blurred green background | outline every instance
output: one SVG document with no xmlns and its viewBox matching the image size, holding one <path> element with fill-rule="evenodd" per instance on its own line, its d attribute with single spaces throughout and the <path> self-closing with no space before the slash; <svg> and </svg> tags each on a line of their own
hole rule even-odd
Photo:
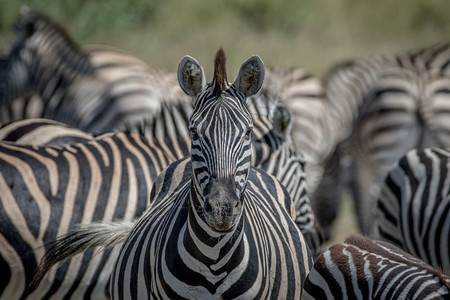
<svg viewBox="0 0 450 300">
<path fill-rule="evenodd" d="M 242 61 L 252 54 L 259 54 L 267 65 L 301 66 L 321 77 L 332 64 L 341 60 L 375 54 L 398 52 L 425 46 L 450 39 L 450 2 L 446 0 L 380 0 L 376 1 L 362 0 L 226 0 L 207 1 L 203 0 L 101 0 L 97 1 L 75 0 L 40 0 L 30 1 L 0 0 L 0 43 L 3 44 L 12 37 L 11 25 L 23 5 L 46 14 L 63 25 L 79 44 L 104 43 L 125 49 L 148 62 L 151 67 L 175 71 L 180 59 L 186 54 L 192 55 L 202 63 L 207 71 L 211 70 L 213 57 L 218 47 L 223 46 L 229 58 L 230 80 Z"/>
<path fill-rule="evenodd" d="M 42 12 L 63 25 L 78 44 L 108 44 L 126 50 L 147 62 L 151 68 L 158 68 L 174 72 L 181 58 L 187 54 L 196 58 L 205 68 L 209 79 L 211 75 L 214 55 L 219 46 L 223 46 L 228 57 L 229 80 L 233 79 L 240 64 L 252 54 L 259 54 L 267 65 L 302 67 L 322 78 L 332 65 L 341 61 L 371 55 L 402 52 L 431 45 L 435 43 L 450 41 L 450 2 L 446 0 L 357 0 L 226 0 L 207 1 L 203 0 L 103 0 L 96 1 L 76 0 L 40 0 L 30 1 L 0 0 L 0 46 L 13 38 L 11 26 L 24 4 L 32 10 Z M 342 241 L 349 233 L 357 230 L 350 198 L 346 196 L 334 231 L 334 241 Z"/>
</svg>

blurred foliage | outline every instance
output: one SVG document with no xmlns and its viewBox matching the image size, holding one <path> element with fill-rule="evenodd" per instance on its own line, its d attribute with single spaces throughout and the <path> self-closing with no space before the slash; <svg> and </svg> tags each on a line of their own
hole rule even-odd
<svg viewBox="0 0 450 300">
<path fill-rule="evenodd" d="M 201 60 L 208 71 L 207 61 L 211 60 L 218 46 L 224 46 L 228 56 L 230 67 L 235 68 L 247 57 L 254 53 L 260 54 L 266 63 L 273 65 L 292 66 L 303 66 L 318 75 L 323 75 L 330 66 L 339 60 L 388 52 L 398 52 L 450 40 L 450 6 L 447 0 L 380 0 L 376 1 L 362 0 L 277 0 L 219 0 L 215 1 L 195 0 L 184 1 L 180 0 L 100 0 L 96 1 L 78 0 L 30 0 L 24 1 L 0 0 L 0 44 L 5 43 L 13 37 L 10 25 L 17 17 L 24 4 L 32 10 L 44 13 L 63 25 L 79 44 L 98 43 L 110 44 L 128 51 L 145 60 L 153 67 L 175 70 L 180 58 L 187 53 Z"/>
</svg>

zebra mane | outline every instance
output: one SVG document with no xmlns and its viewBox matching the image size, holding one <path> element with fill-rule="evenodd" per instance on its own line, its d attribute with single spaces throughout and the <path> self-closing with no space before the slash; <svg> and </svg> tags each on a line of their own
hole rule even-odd
<svg viewBox="0 0 450 300">
<path fill-rule="evenodd" d="M 89 60 L 89 56 L 81 50 L 79 46 L 74 41 L 63 27 L 46 16 L 36 12 L 28 12 L 21 15 L 14 24 L 14 29 L 18 34 L 22 33 L 27 39 L 38 33 L 46 40 L 53 50 L 51 50 L 53 56 L 60 57 L 59 60 L 69 66 L 73 69 L 88 74 L 93 74 L 95 71 Z"/>
<path fill-rule="evenodd" d="M 226 73 L 226 56 L 224 50 L 220 47 L 216 54 L 215 61 L 214 76 L 213 81 L 215 88 L 214 92 L 219 95 L 226 87 L 228 83 Z"/>
</svg>

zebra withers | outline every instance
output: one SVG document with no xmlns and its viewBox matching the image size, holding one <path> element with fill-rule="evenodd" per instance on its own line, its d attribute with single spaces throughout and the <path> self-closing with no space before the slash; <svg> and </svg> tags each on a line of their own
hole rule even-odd
<svg viewBox="0 0 450 300">
<path fill-rule="evenodd" d="M 418 299 L 450 299 L 450 278 L 417 258 L 388 243 L 374 240 L 358 235 L 353 235 L 346 239 L 344 243 L 333 245 L 316 259 L 312 268 L 305 281 L 302 299 Z"/>
<path fill-rule="evenodd" d="M 189 100 L 178 87 L 175 75 L 162 72 L 151 71 L 145 63 L 134 57 L 111 47 L 93 46 L 80 49 L 60 26 L 42 15 L 35 13 L 28 13 L 21 16 L 15 25 L 17 34 L 13 42 L 5 48 L 0 57 L 0 122 L 36 117 L 52 119 L 89 132 L 102 132 L 122 128 L 126 123 L 140 120 L 159 111 L 162 98 L 166 101 L 182 99 Z"/>
<path fill-rule="evenodd" d="M 186 56 L 179 65 L 180 86 L 194 98 L 194 109 L 189 122 L 192 138 L 191 157 L 171 164 L 158 178 L 152 190 L 152 204 L 136 224 L 121 249 L 111 280 L 111 295 L 112 299 L 202 297 L 244 298 L 281 298 L 298 299 L 301 294 L 301 286 L 312 262 L 311 254 L 293 220 L 295 211 L 286 191 L 274 178 L 250 166 L 251 154 L 250 147 L 252 119 L 245 107 L 246 98 L 260 89 L 264 75 L 264 68 L 260 59 L 254 56 L 244 62 L 234 83 L 230 85 L 226 78 L 224 53 L 220 49 L 216 56 L 214 80 L 206 86 L 202 68 L 193 58 Z M 67 250 L 78 249 L 78 244 L 74 246 Z M 59 257 L 61 252 L 52 253 Z M 50 266 L 44 264 L 44 271 Z"/>
<path fill-rule="evenodd" d="M 381 187 L 381 191 L 377 203 L 377 230 L 381 239 L 388 241 L 437 268 L 442 268 L 443 272 L 450 276 L 450 152 L 444 149 L 434 148 L 427 148 L 422 150 L 411 150 L 393 166 L 387 175 Z"/>
</svg>

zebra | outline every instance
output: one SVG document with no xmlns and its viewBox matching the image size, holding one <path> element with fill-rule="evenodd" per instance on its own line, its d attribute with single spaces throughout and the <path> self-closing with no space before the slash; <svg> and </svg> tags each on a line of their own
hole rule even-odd
<svg viewBox="0 0 450 300">
<path fill-rule="evenodd" d="M 392 243 L 436 268 L 442 268 L 443 272 L 450 276 L 450 209 L 449 188 L 450 172 L 449 168 L 450 162 L 450 151 L 438 148 L 427 148 L 420 150 L 416 149 L 410 151 L 396 163 L 386 176 L 383 182 L 377 204 L 377 228 L 380 238 Z"/>
<path fill-rule="evenodd" d="M 330 123 L 333 128 L 337 143 L 343 142 L 344 148 L 348 148 L 352 162 L 351 178 L 360 227 L 364 234 L 373 234 L 373 218 L 376 200 L 382 179 L 392 165 L 408 151 L 415 148 L 433 147 L 448 148 L 448 139 L 447 132 L 450 126 L 447 115 L 449 74 L 448 69 L 450 46 L 438 44 L 434 46 L 405 53 L 380 56 L 358 60 L 340 65 L 330 72 L 325 84 L 327 96 L 330 100 Z"/>
<path fill-rule="evenodd" d="M 336 244 L 332 246 L 315 260 L 314 265 L 304 282 L 304 289 L 302 299 L 450 299 L 450 278 L 422 261 L 389 243 L 370 239 L 360 235 L 351 235 L 341 244 Z"/>
<path fill-rule="evenodd" d="M 342 184 L 340 180 L 340 166 L 339 153 L 336 149 L 336 142 L 333 135 L 334 129 L 329 127 L 330 111 L 330 99 L 326 98 L 323 85 L 321 81 L 302 68 L 286 68 L 273 67 L 268 69 L 262 90 L 275 96 L 289 109 L 293 118 L 292 138 L 298 150 L 305 156 L 308 193 L 319 223 L 324 231 L 326 240 L 330 235 L 331 225 L 330 221 L 335 217 L 329 216 L 328 211 L 335 212 L 329 205 L 338 202 L 334 199 L 340 198 L 342 193 Z"/>
<path fill-rule="evenodd" d="M 109 294 L 104 290 L 111 271 L 111 264 L 119 249 L 115 249 L 109 254 L 100 256 L 89 253 L 71 260 L 44 278 L 43 283 L 34 289 L 26 289 L 31 280 L 30 276 L 36 268 L 38 260 L 49 248 L 41 245 L 74 228 L 75 224 L 96 221 L 108 221 L 123 217 L 129 222 L 140 215 L 148 203 L 148 197 L 153 180 L 168 163 L 189 155 L 190 144 L 184 144 L 190 131 L 177 123 L 190 107 L 181 101 L 179 106 L 163 104 L 160 117 L 152 119 L 144 124 L 128 124 L 128 132 L 118 132 L 99 135 L 85 134 L 86 141 L 82 143 L 45 147 L 11 144 L 12 140 L 21 141 L 21 135 L 35 137 L 34 133 L 50 126 L 60 139 L 67 141 L 75 131 L 77 140 L 81 131 L 53 121 L 25 120 L 14 122 L 0 129 L 0 136 L 9 141 L 0 145 L 0 154 L 4 154 L 0 160 L 0 175 L 7 179 L 7 185 L 0 188 L 1 195 L 9 195 L 8 201 L 8 207 L 14 207 L 14 211 L 8 210 L 1 203 L 0 235 L 5 243 L 0 244 L 0 260 L 4 261 L 3 275 L 0 275 L 0 298 L 18 298 L 63 297 L 74 293 L 73 297 L 98 298 L 108 298 Z M 291 119 L 283 106 L 278 105 L 271 98 L 260 96 L 249 99 L 247 106 L 253 118 L 252 164 L 270 172 L 284 182 L 292 198 L 296 199 L 296 223 L 313 248 L 318 238 L 311 206 L 307 196 L 303 157 L 296 152 L 290 138 Z M 45 216 L 52 212 L 53 219 L 46 228 L 34 223 L 44 235 L 44 240 L 35 244 L 29 240 L 16 242 L 18 236 L 33 237 L 37 230 L 27 228 L 29 215 L 37 212 L 36 206 L 43 207 L 39 212 Z M 88 193 L 89 183 L 93 186 L 99 181 L 103 182 L 95 188 L 99 194 Z M 25 185 L 30 176 L 37 181 L 35 189 Z M 18 219 L 22 225 L 13 230 L 11 222 Z M 109 213 L 101 216 L 102 207 L 109 207 Z M 67 196 L 75 192 L 74 201 L 66 201 Z M 74 202 L 78 203 L 78 210 L 69 204 Z M 119 187 L 120 194 L 116 197 L 117 192 L 112 186 Z M 43 198 L 40 193 L 36 196 L 36 189 L 43 191 Z M 43 143 L 46 139 L 38 135 L 38 139 Z M 95 207 L 84 212 L 83 207 Z M 24 254 L 23 248 L 32 251 Z M 94 215 L 89 214 L 91 210 L 97 211 Z M 122 172 L 112 170 L 114 166 Z M 52 194 L 54 190 L 58 191 L 56 195 Z M 89 275 L 83 275 L 89 269 Z"/>
<path fill-rule="evenodd" d="M 159 111 L 161 98 L 178 100 L 184 98 L 187 103 L 189 100 L 177 85 L 176 76 L 167 72 L 150 70 L 144 62 L 120 50 L 110 47 L 93 45 L 80 49 L 60 26 L 41 14 L 29 12 L 21 16 L 15 25 L 17 33 L 13 42 L 4 49 L 0 57 L 0 114 L 2 123 L 25 118 L 45 118 L 55 120 L 88 132 L 100 132 L 123 129 L 124 125 L 155 114 Z"/>
<path fill-rule="evenodd" d="M 111 279 L 111 299 L 162 298 L 281 298 L 298 299 L 301 295 L 301 286 L 312 262 L 312 257 L 308 247 L 293 220 L 295 212 L 287 192 L 280 183 L 266 173 L 251 167 L 251 136 L 253 124 L 250 113 L 245 108 L 246 98 L 256 93 L 261 87 L 264 76 L 264 66 L 259 56 L 252 56 L 243 63 L 233 84 L 228 83 L 225 70 L 225 54 L 221 48 L 216 55 L 213 82 L 206 84 L 202 67 L 191 56 L 185 56 L 180 63 L 178 73 L 180 85 L 185 92 L 193 98 L 194 109 L 190 118 L 189 127 L 192 140 L 190 157 L 174 162 L 158 177 L 152 190 L 151 205 L 134 226 L 120 250 Z M 55 260 L 47 255 L 36 280 L 51 267 L 44 263 Z M 68 250 L 83 251 L 77 244 Z M 64 250 L 52 253 L 59 257 Z M 105 233 L 114 235 L 114 230 Z"/>
</svg>

